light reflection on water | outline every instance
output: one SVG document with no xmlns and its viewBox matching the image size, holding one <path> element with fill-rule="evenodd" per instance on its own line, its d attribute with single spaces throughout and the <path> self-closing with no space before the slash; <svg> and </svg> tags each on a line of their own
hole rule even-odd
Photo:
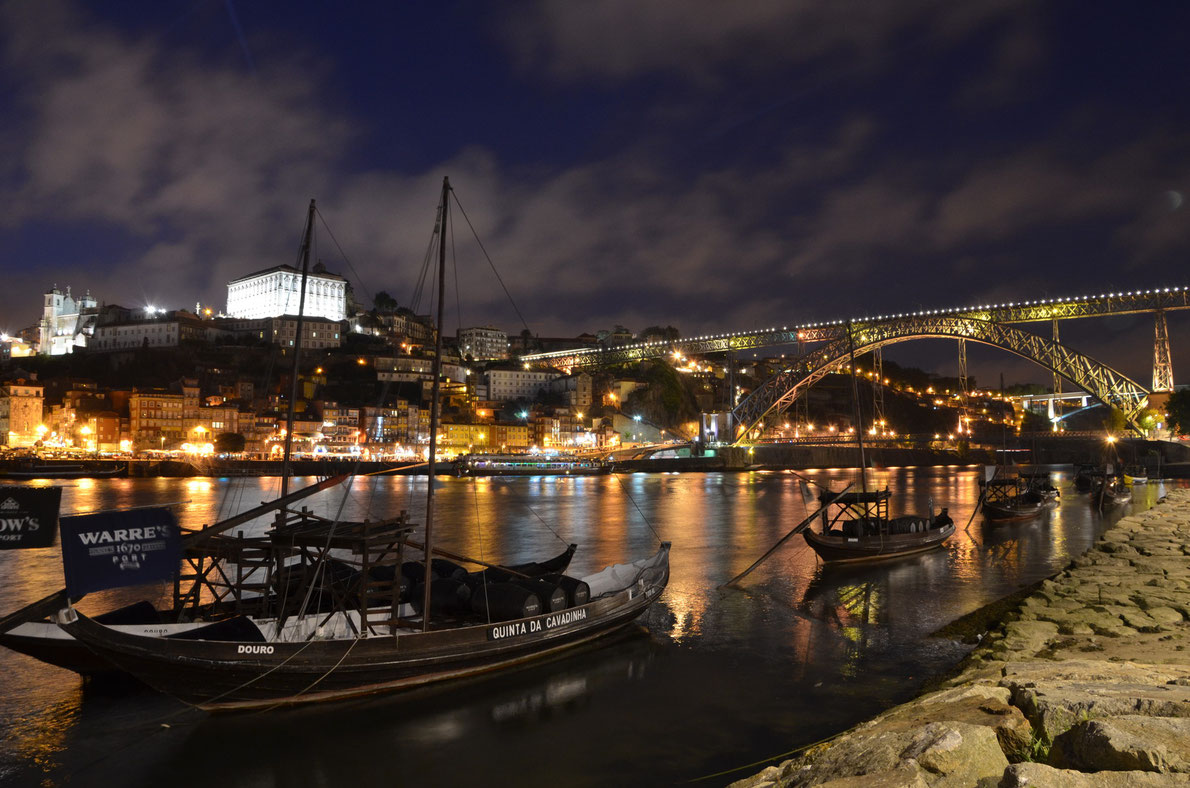
<svg viewBox="0 0 1190 788">
<path fill-rule="evenodd" d="M 797 475 L 787 472 L 438 480 L 438 545 L 492 562 L 532 560 L 557 554 L 569 541 L 581 545 L 570 572 L 579 575 L 652 551 L 659 538 L 673 541 L 670 586 L 634 635 L 572 657 L 509 675 L 441 690 L 263 715 L 205 717 L 151 692 L 82 684 L 75 675 L 0 649 L 0 783 L 36 785 L 45 782 L 249 786 L 378 781 L 397 763 L 405 781 L 435 785 L 468 782 L 541 785 L 670 784 L 754 761 L 823 737 L 912 694 L 925 678 L 952 665 L 967 650 L 957 643 L 927 638 L 939 626 L 1057 570 L 1091 544 L 1108 522 L 1060 476 L 1063 504 L 1035 522 L 994 525 L 970 516 L 978 495 L 975 468 L 887 468 L 869 472 L 869 487 L 891 487 L 894 515 L 947 506 L 958 530 L 943 550 L 867 567 L 823 567 L 800 538 L 792 539 L 734 589 L 719 587 L 751 564 L 808 513 Z M 277 479 L 107 479 L 72 483 L 64 488 L 63 512 L 174 503 L 183 526 L 196 527 L 259 504 L 279 493 Z M 425 478 L 357 478 L 343 494 L 327 491 L 303 503 L 320 516 L 383 517 L 405 508 L 419 522 Z M 60 557 L 55 549 L 0 553 L 0 612 L 7 612 L 62 587 Z M 94 595 L 79 606 L 93 610 L 147 596 L 142 589 Z M 835 469 L 798 472 L 835 489 L 852 480 L 852 471 Z M 1153 483 L 1135 492 L 1135 507 L 1149 506 L 1163 486 Z M 264 529 L 268 521 L 242 526 L 245 533 Z"/>
</svg>

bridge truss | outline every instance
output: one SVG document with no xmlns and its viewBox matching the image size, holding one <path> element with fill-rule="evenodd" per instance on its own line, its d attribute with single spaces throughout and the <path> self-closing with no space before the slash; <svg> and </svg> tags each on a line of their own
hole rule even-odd
<svg viewBox="0 0 1190 788">
<path fill-rule="evenodd" d="M 1004 349 L 1049 369 L 1098 399 L 1119 409 L 1132 429 L 1141 432 L 1138 419 L 1147 402 L 1148 393 L 1143 386 L 1089 357 L 1071 350 L 1055 341 L 999 322 L 967 316 L 919 315 L 899 315 L 887 320 L 844 324 L 835 337 L 825 345 L 795 359 L 790 366 L 761 385 L 732 412 L 737 428 L 735 443 L 745 442 L 771 412 L 783 412 L 806 388 L 849 363 L 853 346 L 856 354 L 872 351 L 886 345 L 923 338 L 952 338 L 964 342 L 968 340 Z"/>
<path fill-rule="evenodd" d="M 953 317 L 1015 325 L 1036 322 L 1054 322 L 1062 320 L 1190 309 L 1190 287 L 1184 286 L 1086 296 L 1056 298 L 991 305 L 927 310 L 850 320 L 851 325 L 882 324 L 893 320 L 916 321 L 925 318 Z M 570 370 L 595 368 L 663 357 L 675 351 L 689 355 L 720 353 L 815 342 L 830 342 L 845 336 L 846 320 L 835 321 L 686 338 L 675 342 L 663 341 L 594 348 L 585 348 L 526 355 L 521 360 L 532 365 L 546 365 Z M 1156 366 L 1169 357 L 1168 338 L 1163 332 L 1157 336 Z M 1165 326 L 1162 315 L 1158 332 Z"/>
</svg>

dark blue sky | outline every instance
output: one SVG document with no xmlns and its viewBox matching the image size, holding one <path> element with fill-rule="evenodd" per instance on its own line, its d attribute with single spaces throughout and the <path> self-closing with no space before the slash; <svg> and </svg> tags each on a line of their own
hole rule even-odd
<svg viewBox="0 0 1190 788">
<path fill-rule="evenodd" d="M 84 3 L 0 2 L 0 191 L 0 264 L 10 285 L 0 292 L 0 328 L 14 330 L 37 320 L 41 293 L 56 283 L 124 305 L 224 305 L 228 279 L 294 259 L 307 202 L 314 196 L 343 254 L 324 231 L 318 247 L 329 268 L 351 278 L 362 301 L 381 289 L 408 305 L 421 267 L 442 175 L 447 175 L 531 329 L 546 336 L 672 323 L 687 335 L 943 306 L 1185 284 L 1190 187 L 1188 9 L 1184 4 L 904 0 L 898 3 L 692 0 L 474 3 L 353 3 L 203 0 Z M 1063 331 L 1078 348 L 1147 383 L 1153 329 L 1148 319 L 1126 319 Z M 461 323 L 522 328 L 462 223 L 457 234 Z M 1012 358 L 976 353 L 985 380 L 1001 368 L 1012 378 L 1038 377 Z M 952 350 L 887 350 L 893 359 L 946 369 Z M 1190 372 L 1186 317 L 1171 315 L 1176 371 Z"/>
</svg>

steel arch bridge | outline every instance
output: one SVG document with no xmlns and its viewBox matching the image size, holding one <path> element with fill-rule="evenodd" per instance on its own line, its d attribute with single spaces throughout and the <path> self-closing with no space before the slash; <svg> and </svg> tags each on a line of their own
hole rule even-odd
<svg viewBox="0 0 1190 788">
<path fill-rule="evenodd" d="M 735 443 L 743 443 L 769 413 L 784 411 L 804 391 L 822 378 L 847 364 L 852 355 L 874 350 L 890 344 L 925 338 L 946 338 L 971 341 L 1004 349 L 1047 368 L 1078 386 L 1098 400 L 1121 409 L 1130 428 L 1140 433 L 1138 417 L 1146 405 L 1149 392 L 1141 385 L 1090 357 L 1076 352 L 1055 341 L 1001 323 L 964 316 L 899 316 L 891 320 L 844 324 L 841 334 L 825 345 L 796 359 L 791 366 L 766 381 L 733 410 L 733 419 L 737 427 Z"/>
</svg>

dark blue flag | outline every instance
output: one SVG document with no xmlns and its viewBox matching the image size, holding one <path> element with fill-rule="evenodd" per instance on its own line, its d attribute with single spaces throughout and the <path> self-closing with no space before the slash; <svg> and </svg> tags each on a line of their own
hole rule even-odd
<svg viewBox="0 0 1190 788">
<path fill-rule="evenodd" d="M 99 590 L 147 583 L 172 578 L 178 567 L 181 551 L 181 536 L 173 514 L 169 509 L 151 508 L 117 512 L 110 512 L 62 518 L 60 527 L 64 570 L 67 592 L 72 597 Z"/>
<path fill-rule="evenodd" d="M 6 486 L 0 488 L 0 549 L 40 548 L 52 546 L 57 529 L 61 494 L 61 487 L 42 487 Z"/>
</svg>

